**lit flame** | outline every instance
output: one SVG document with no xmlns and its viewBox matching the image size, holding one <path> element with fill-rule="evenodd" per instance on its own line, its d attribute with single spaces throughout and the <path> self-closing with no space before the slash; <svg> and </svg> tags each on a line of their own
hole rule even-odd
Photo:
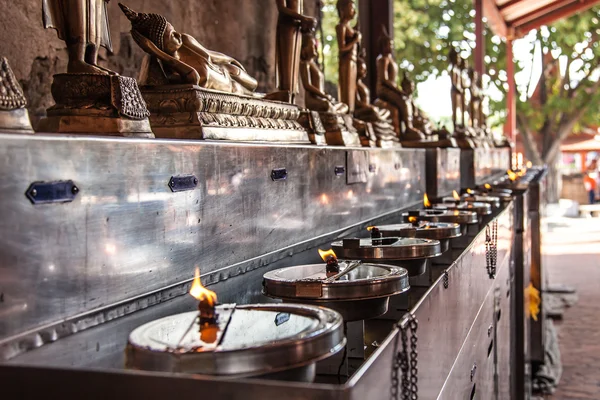
<svg viewBox="0 0 600 400">
<path fill-rule="evenodd" d="M 453 197 L 456 201 L 460 201 L 460 197 L 458 193 L 454 190 L 453 193 Z"/>
<path fill-rule="evenodd" d="M 531 169 L 533 165 L 531 161 L 527 161 L 526 166 L 529 170 L 530 167 Z"/>
<path fill-rule="evenodd" d="M 328 198 L 327 194 L 323 193 L 320 198 L 320 200 L 321 204 L 326 205 L 330 203 L 329 196 Z"/>
<path fill-rule="evenodd" d="M 202 284 L 200 280 L 200 270 L 196 266 L 194 279 L 189 293 L 197 300 L 203 302 L 203 301 L 207 302 L 209 306 L 214 306 L 217 301 L 217 297 L 216 293 L 212 291 L 205 288 Z"/>
<path fill-rule="evenodd" d="M 488 183 L 487 183 L 483 186 L 488 190 L 489 190 L 493 187 Z"/>
<path fill-rule="evenodd" d="M 376 227 L 372 226 L 370 226 L 366 228 L 369 232 L 371 231 Z M 321 251 L 320 249 L 319 251 Z"/>
<path fill-rule="evenodd" d="M 418 218 L 415 216 L 410 216 L 409 215 L 408 220 L 410 223 L 414 223 L 418 221 Z"/>
<path fill-rule="evenodd" d="M 424 207 L 429 208 L 431 207 L 431 203 L 428 198 L 427 194 L 425 192 L 423 199 L 423 201 Z"/>
<path fill-rule="evenodd" d="M 468 194 L 472 194 L 475 192 L 471 189 L 469 188 L 466 190 Z"/>
<path fill-rule="evenodd" d="M 511 181 L 515 181 L 517 178 L 517 174 L 516 174 L 511 170 L 507 170 L 507 172 L 508 176 Z"/>
<path fill-rule="evenodd" d="M 319 249 L 318 250 L 319 254 L 324 262 L 325 261 L 326 261 L 331 257 L 337 258 L 336 253 L 331 249 L 330 249 L 326 251 Z"/>
</svg>

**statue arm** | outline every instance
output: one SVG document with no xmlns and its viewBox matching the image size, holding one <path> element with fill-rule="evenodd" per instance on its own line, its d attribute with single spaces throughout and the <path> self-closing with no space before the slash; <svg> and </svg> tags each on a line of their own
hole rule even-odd
<svg viewBox="0 0 600 400">
<path fill-rule="evenodd" d="M 306 24 L 315 24 L 316 20 L 311 17 L 303 15 L 292 10 L 286 6 L 285 0 L 276 0 L 277 6 L 279 13 L 286 16 L 303 22 Z"/>
<path fill-rule="evenodd" d="M 341 24 L 336 26 L 336 31 L 337 35 L 339 52 L 342 53 L 347 53 L 353 50 L 353 48 L 359 41 L 361 37 L 360 33 L 356 34 L 354 38 L 348 42 L 345 42 L 347 26 Z"/>
<path fill-rule="evenodd" d="M 222 53 L 210 50 L 206 48 L 193 37 L 187 34 L 182 34 L 182 40 L 184 45 L 189 49 L 200 56 L 205 58 L 216 64 L 230 64 L 234 65 L 239 68 L 245 72 L 246 71 L 242 64 L 233 58 Z"/>
<path fill-rule="evenodd" d="M 194 84 L 199 84 L 200 80 L 200 75 L 194 68 L 183 62 L 167 54 L 161 50 L 150 40 L 134 30 L 135 31 L 131 31 L 132 36 L 138 45 L 147 53 L 155 57 L 178 73 L 186 82 Z"/>
</svg>

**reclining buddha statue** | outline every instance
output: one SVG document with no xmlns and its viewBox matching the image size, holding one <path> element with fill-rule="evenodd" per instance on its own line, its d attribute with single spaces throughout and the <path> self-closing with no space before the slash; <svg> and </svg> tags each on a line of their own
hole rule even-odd
<svg viewBox="0 0 600 400">
<path fill-rule="evenodd" d="M 236 60 L 224 54 L 207 49 L 193 37 L 187 34 L 177 32 L 171 24 L 161 15 L 135 12 L 123 4 L 118 3 L 132 25 L 131 34 L 138 45 L 152 57 L 146 74 L 142 73 L 141 80 L 142 84 L 161 82 L 171 84 L 179 84 L 184 83 L 197 85 L 203 88 L 238 94 L 251 94 L 257 89 L 257 81 L 248 74 L 243 66 Z"/>
</svg>

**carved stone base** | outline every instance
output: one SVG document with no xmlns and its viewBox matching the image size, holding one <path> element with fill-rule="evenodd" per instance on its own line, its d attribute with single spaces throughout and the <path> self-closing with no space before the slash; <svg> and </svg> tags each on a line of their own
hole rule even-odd
<svg viewBox="0 0 600 400">
<path fill-rule="evenodd" d="M 325 112 L 319 112 L 320 118 L 326 131 L 325 137 L 328 145 L 361 147 L 361 143 L 358 132 L 355 128 L 353 118 L 350 114 L 337 114 Z"/>
<path fill-rule="evenodd" d="M 398 138 L 400 138 L 402 129 L 401 128 L 400 115 L 400 111 L 395 107 L 391 104 L 385 101 L 380 99 L 376 99 L 373 104 L 379 108 L 385 109 L 390 111 L 390 116 L 392 127 Z"/>
<path fill-rule="evenodd" d="M 56 105 L 47 110 L 47 118 L 40 121 L 39 130 L 43 132 L 84 134 L 150 138 L 154 137 L 148 119 L 149 113 L 134 78 L 115 75 L 87 74 L 56 74 L 52 86 L 52 92 Z"/>
<path fill-rule="evenodd" d="M 353 118 L 353 126 L 357 131 L 359 135 L 359 139 L 362 147 L 376 147 L 376 139 L 373 127 L 371 123 L 370 123 Z"/>
<path fill-rule="evenodd" d="M 303 110 L 300 116 L 298 121 L 304 128 L 308 133 L 308 137 L 312 144 L 321 145 L 327 145 L 325 135 L 326 131 L 319 116 L 319 113 L 315 111 Z"/>
<path fill-rule="evenodd" d="M 297 143 L 310 143 L 307 132 L 299 122 L 300 109 L 292 104 L 266 100 L 255 97 L 231 94 L 204 89 L 194 85 L 167 85 L 165 86 L 142 87 L 142 93 L 151 113 L 150 122 L 157 137 L 187 139 L 223 140 Z"/>
<path fill-rule="evenodd" d="M 0 110 L 0 133 L 9 133 L 34 134 L 29 118 L 27 109 L 22 108 L 9 111 Z"/>
</svg>

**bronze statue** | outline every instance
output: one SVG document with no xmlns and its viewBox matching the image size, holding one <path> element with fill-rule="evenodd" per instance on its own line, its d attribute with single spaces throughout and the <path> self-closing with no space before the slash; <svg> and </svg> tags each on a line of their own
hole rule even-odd
<svg viewBox="0 0 600 400">
<path fill-rule="evenodd" d="M 408 95 L 401 90 L 397 85 L 398 73 L 398 66 L 393 57 L 393 41 L 384 30 L 384 35 L 380 38 L 380 43 L 382 51 L 377 60 L 377 92 L 378 102 L 381 106 L 389 109 L 391 107 L 397 110 L 397 118 L 401 121 L 395 122 L 394 124 L 398 134 L 402 136 L 401 141 L 421 141 L 425 140 L 425 134 L 414 127 L 411 109 L 411 100 Z M 391 110 L 393 115 L 395 110 Z M 404 125 L 402 128 L 400 122 Z"/>
<path fill-rule="evenodd" d="M 420 108 L 414 103 L 413 94 L 415 90 L 415 83 L 409 78 L 405 72 L 401 85 L 402 90 L 406 98 L 406 104 L 408 112 L 408 115 L 414 128 L 420 132 L 430 136 L 434 133 L 434 129 L 431 123 Z"/>
<path fill-rule="evenodd" d="M 348 105 L 337 101 L 325 92 L 324 81 L 324 76 L 316 61 L 318 53 L 316 40 L 312 31 L 303 34 L 300 69 L 300 75 L 305 91 L 305 107 L 311 111 L 312 126 L 318 125 L 322 126 L 325 132 L 326 143 L 330 145 L 361 146 L 361 138 L 355 126 L 355 121 L 349 113 Z M 366 138 L 365 145 L 370 145 L 370 139 Z M 314 121 L 317 116 L 319 121 Z"/>
<path fill-rule="evenodd" d="M 122 10 L 132 24 L 131 34 L 138 45 L 152 57 L 141 75 L 141 84 L 156 83 L 162 80 L 169 84 L 192 84 L 205 88 L 229 93 L 244 94 L 251 94 L 257 89 L 257 81 L 249 75 L 240 63 L 227 55 L 207 49 L 190 35 L 178 33 L 168 21 L 161 15 L 135 12 L 123 4 L 118 3 Z"/>
<path fill-rule="evenodd" d="M 459 127 L 464 126 L 464 92 L 462 86 L 463 81 L 462 76 L 460 57 L 456 49 L 452 48 L 449 54 L 451 83 L 452 119 L 455 132 Z M 460 122 L 458 118 L 459 113 L 460 114 Z"/>
<path fill-rule="evenodd" d="M 337 7 L 340 22 L 336 27 L 337 38 L 339 51 L 339 100 L 348 105 L 350 113 L 354 112 L 356 99 L 357 65 L 358 49 L 362 39 L 361 33 L 356 29 L 350 26 L 350 22 L 355 18 L 356 10 L 354 0 L 338 0 Z"/>
<path fill-rule="evenodd" d="M 470 123 L 471 127 L 480 133 L 479 131 L 483 128 L 484 122 L 482 119 L 482 96 L 481 79 L 478 73 L 473 68 L 469 68 L 468 72 L 470 84 L 469 88 L 470 96 L 469 112 L 470 118 Z"/>
<path fill-rule="evenodd" d="M 45 28 L 55 28 L 60 39 L 66 42 L 69 55 L 67 74 L 55 74 L 51 89 L 56 105 L 47 110 L 47 117 L 40 122 L 40 130 L 49 132 L 98 134 L 137 137 L 154 137 L 147 118 L 149 114 L 136 82 L 134 78 L 124 77 L 98 65 L 98 52 L 101 46 L 112 51 L 108 22 L 107 5 L 110 0 L 43 0 L 43 20 Z"/>
<path fill-rule="evenodd" d="M 367 66 L 363 55 L 358 57 L 358 76 L 357 83 L 356 106 L 354 115 L 357 119 L 371 124 L 373 129 L 377 147 L 384 147 L 399 146 L 399 140 L 392 124 L 391 113 L 389 110 L 380 108 L 372 104 L 370 98 L 370 90 L 363 81 L 367 74 Z"/>
<path fill-rule="evenodd" d="M 10 67 L 6 58 L 0 56 L 0 133 L 33 133 L 26 106 L 27 102 L 22 89 L 19 84 Z"/>
<path fill-rule="evenodd" d="M 316 19 L 303 15 L 303 4 L 304 0 L 276 0 L 279 16 L 277 26 L 276 51 L 276 81 L 277 91 L 267 95 L 267 99 L 293 103 L 299 91 L 298 74 L 302 41 L 302 34 L 313 30 L 316 25 Z"/>
<path fill-rule="evenodd" d="M 67 72 L 73 74 L 78 73 L 101 74 L 109 74 L 113 72 L 98 65 L 98 50 L 103 47 L 112 52 L 112 45 L 110 37 L 107 9 L 107 3 L 111 0 L 42 0 L 44 28 L 56 28 L 59 39 L 66 41 L 69 57 Z"/>
<path fill-rule="evenodd" d="M 349 110 L 348 105 L 338 102 L 331 96 L 325 93 L 324 76 L 316 61 L 318 54 L 317 41 L 312 33 L 305 33 L 303 37 L 300 68 L 300 75 L 305 91 L 305 107 L 312 111 L 347 114 Z"/>
</svg>

